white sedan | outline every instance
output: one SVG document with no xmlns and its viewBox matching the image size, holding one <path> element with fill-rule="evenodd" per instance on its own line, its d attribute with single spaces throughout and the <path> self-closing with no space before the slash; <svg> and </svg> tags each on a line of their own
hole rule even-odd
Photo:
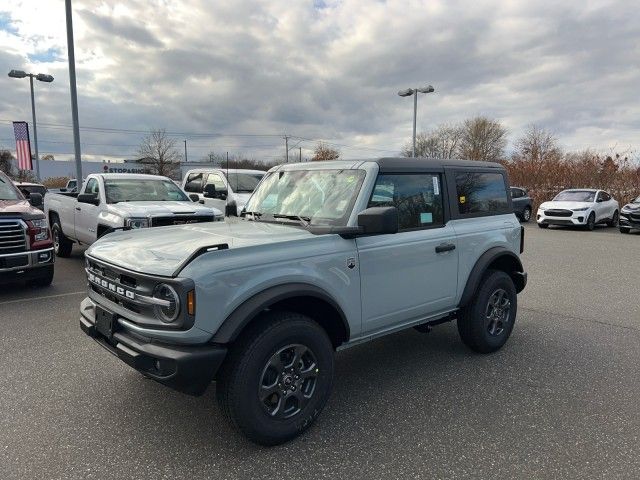
<svg viewBox="0 0 640 480">
<path fill-rule="evenodd" d="M 589 230 L 593 230 L 596 224 L 605 223 L 610 227 L 617 226 L 619 218 L 619 203 L 607 192 L 595 189 L 569 189 L 561 192 L 551 201 L 542 203 L 539 207 L 537 213 L 537 223 L 540 228 L 546 228 L 550 225 L 584 226 Z"/>
</svg>

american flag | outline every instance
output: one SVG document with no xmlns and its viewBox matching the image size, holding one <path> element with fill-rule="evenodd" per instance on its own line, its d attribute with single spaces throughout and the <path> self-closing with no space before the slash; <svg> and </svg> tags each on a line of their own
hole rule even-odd
<svg viewBox="0 0 640 480">
<path fill-rule="evenodd" d="M 13 122 L 13 124 L 16 142 L 16 147 L 18 163 L 18 168 L 21 170 L 33 170 L 32 164 L 29 135 L 28 125 L 27 122 Z"/>
</svg>

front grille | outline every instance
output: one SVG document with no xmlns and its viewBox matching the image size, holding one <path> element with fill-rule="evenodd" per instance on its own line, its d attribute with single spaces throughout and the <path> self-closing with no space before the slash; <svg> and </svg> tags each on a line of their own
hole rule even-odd
<svg viewBox="0 0 640 480">
<path fill-rule="evenodd" d="M 0 221 L 0 255 L 5 254 L 11 254 L 25 252 L 27 251 L 27 238 L 25 229 L 22 222 L 17 220 L 15 221 Z"/>
<path fill-rule="evenodd" d="M 546 216 L 561 217 L 570 217 L 574 214 L 571 210 L 559 209 L 548 209 L 544 212 Z"/>
<path fill-rule="evenodd" d="M 214 220 L 214 217 L 210 215 L 208 216 L 195 216 L 191 215 L 185 216 L 178 216 L 160 217 L 155 217 L 151 219 L 151 226 L 155 227 L 188 224 L 206 222 L 210 222 Z"/>
<path fill-rule="evenodd" d="M 634 220 L 635 221 L 640 221 L 640 212 L 636 213 L 631 213 L 628 215 L 630 219 Z"/>
</svg>

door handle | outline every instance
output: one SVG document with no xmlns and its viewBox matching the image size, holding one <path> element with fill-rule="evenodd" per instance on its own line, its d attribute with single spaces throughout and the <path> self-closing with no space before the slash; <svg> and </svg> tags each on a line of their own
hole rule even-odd
<svg viewBox="0 0 640 480">
<path fill-rule="evenodd" d="M 445 252 L 454 250 L 456 248 L 454 244 L 450 243 L 444 243 L 435 247 L 436 254 L 437 253 L 443 253 Z"/>
<path fill-rule="evenodd" d="M 81 208 L 77 207 L 74 209 L 77 211 L 81 211 Z"/>
</svg>

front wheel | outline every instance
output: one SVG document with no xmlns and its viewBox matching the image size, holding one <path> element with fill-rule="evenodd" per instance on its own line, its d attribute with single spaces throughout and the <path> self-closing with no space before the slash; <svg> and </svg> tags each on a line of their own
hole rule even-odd
<svg viewBox="0 0 640 480">
<path fill-rule="evenodd" d="M 595 227 L 595 213 L 593 212 L 591 212 L 588 218 L 585 226 L 588 231 L 593 231 Z"/>
<path fill-rule="evenodd" d="M 514 326 L 517 310 L 517 295 L 515 286 L 510 276 L 503 271 L 489 270 L 484 276 L 472 302 L 462 309 L 457 320 L 458 331 L 463 342 L 471 349 L 480 353 L 489 353 L 500 349 L 507 341 Z"/>
<path fill-rule="evenodd" d="M 31 284 L 38 287 L 45 287 L 49 286 L 52 282 L 54 275 L 54 266 L 50 265 L 42 268 L 41 274 L 37 277 L 31 280 Z"/>
<path fill-rule="evenodd" d="M 321 412 L 329 397 L 333 380 L 333 347 L 325 331 L 313 320 L 301 314 L 289 312 L 273 312 L 263 316 L 232 348 L 217 380 L 217 398 L 223 412 L 233 425 L 252 441 L 262 445 L 275 445 L 283 443 L 297 436 L 309 428 Z"/>
<path fill-rule="evenodd" d="M 626 227 L 619 227 L 619 229 L 620 233 L 625 234 L 629 234 L 630 232 L 630 228 Z"/>
<path fill-rule="evenodd" d="M 538 223 L 538 227 L 542 229 L 546 229 L 550 226 L 548 224 L 540 223 Z"/>
<path fill-rule="evenodd" d="M 607 225 L 610 227 L 616 227 L 618 224 L 619 218 L 619 214 L 617 210 L 616 210 L 613 215 L 611 220 L 607 221 Z"/>
</svg>

